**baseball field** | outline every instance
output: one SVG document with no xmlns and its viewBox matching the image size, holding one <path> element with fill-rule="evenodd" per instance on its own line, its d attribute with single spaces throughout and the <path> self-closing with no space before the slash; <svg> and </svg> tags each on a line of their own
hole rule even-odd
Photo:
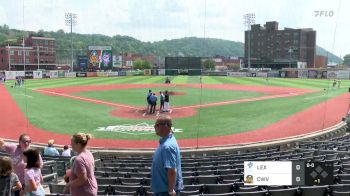
<svg viewBox="0 0 350 196">
<path fill-rule="evenodd" d="M 19 133 L 24 132 L 37 135 L 41 143 L 51 137 L 63 145 L 72 133 L 79 132 L 85 132 L 92 133 L 95 138 L 94 146 L 111 147 L 152 147 L 156 145 L 157 137 L 154 133 L 153 127 L 154 119 L 163 114 L 160 110 L 153 114 L 147 114 L 145 110 L 146 106 L 146 95 L 149 89 L 158 95 L 160 91 L 169 91 L 171 112 L 163 113 L 173 117 L 174 133 L 182 146 L 196 146 L 227 145 L 231 143 L 245 143 L 291 136 L 319 130 L 337 124 L 349 109 L 349 102 L 348 89 L 350 81 L 341 81 L 340 85 L 332 86 L 333 80 L 265 78 L 240 78 L 212 76 L 175 76 L 171 78 L 171 84 L 164 84 L 164 77 L 158 76 L 126 76 L 119 77 L 72 78 L 26 80 L 24 87 L 13 87 L 13 81 L 9 81 L 4 85 L 0 85 L 1 106 L 3 110 L 0 114 L 1 125 L 0 130 L 3 136 L 16 139 Z"/>
</svg>

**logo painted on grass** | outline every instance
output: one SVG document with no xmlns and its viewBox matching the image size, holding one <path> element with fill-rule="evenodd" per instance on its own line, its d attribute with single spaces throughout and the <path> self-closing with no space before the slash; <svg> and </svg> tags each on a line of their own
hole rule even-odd
<svg viewBox="0 0 350 196">
<path fill-rule="evenodd" d="M 146 123 L 139 123 L 141 124 L 132 125 L 128 124 L 111 126 L 103 127 L 99 127 L 94 131 L 111 132 L 121 133 L 130 134 L 136 134 L 134 135 L 143 134 L 154 134 L 155 132 L 153 125 L 150 125 Z M 182 132 L 183 129 L 179 129 L 172 127 L 173 132 Z"/>
</svg>

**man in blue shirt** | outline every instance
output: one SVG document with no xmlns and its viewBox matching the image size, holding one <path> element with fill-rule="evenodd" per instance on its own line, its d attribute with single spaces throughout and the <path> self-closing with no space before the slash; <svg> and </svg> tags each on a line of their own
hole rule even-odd
<svg viewBox="0 0 350 196">
<path fill-rule="evenodd" d="M 51 156 L 59 156 L 59 153 L 56 148 L 53 147 L 54 141 L 53 139 L 52 139 L 48 141 L 48 147 L 47 145 L 44 149 L 44 155 Z"/>
<path fill-rule="evenodd" d="M 172 121 L 170 117 L 161 115 L 156 121 L 154 127 L 157 135 L 160 136 L 159 145 L 154 154 L 153 158 L 151 174 L 151 188 L 155 196 L 171 195 L 172 196 L 178 195 L 183 188 L 183 182 L 182 175 L 180 154 L 180 150 L 175 138 L 172 133 L 171 129 L 172 125 Z"/>
<path fill-rule="evenodd" d="M 150 113 L 152 113 L 150 114 L 155 113 L 157 101 L 157 95 L 156 97 L 155 93 L 153 93 L 150 98 L 151 106 Z"/>
</svg>

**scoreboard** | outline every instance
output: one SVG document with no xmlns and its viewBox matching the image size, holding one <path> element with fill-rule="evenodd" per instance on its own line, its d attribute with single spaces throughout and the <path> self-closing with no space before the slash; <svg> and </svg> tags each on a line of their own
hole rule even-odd
<svg viewBox="0 0 350 196">
<path fill-rule="evenodd" d="M 201 58 L 199 57 L 165 57 L 165 69 L 201 69 Z"/>
<path fill-rule="evenodd" d="M 244 185 L 262 185 L 269 186 L 273 185 L 300 186 L 325 185 L 329 184 L 333 184 L 334 177 L 333 176 L 333 163 L 317 162 L 291 161 L 244 161 Z"/>
</svg>

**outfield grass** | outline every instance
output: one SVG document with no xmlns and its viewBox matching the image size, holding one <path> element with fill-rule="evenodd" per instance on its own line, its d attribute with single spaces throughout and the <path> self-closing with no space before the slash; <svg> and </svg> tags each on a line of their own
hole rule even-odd
<svg viewBox="0 0 350 196">
<path fill-rule="evenodd" d="M 177 133 L 177 138 L 191 138 L 230 134 L 253 130 L 264 127 L 321 102 L 346 92 L 350 81 L 342 81 L 343 89 L 330 89 L 331 80 L 292 79 L 270 78 L 268 84 L 264 78 L 245 78 L 213 77 L 203 76 L 201 82 L 211 84 L 234 84 L 264 86 L 280 86 L 318 90 L 317 92 L 295 97 L 281 98 L 205 108 L 199 109 L 199 115 L 187 118 L 174 119 L 174 126 L 185 130 L 181 133 Z M 6 84 L 9 91 L 31 123 L 38 127 L 49 131 L 70 134 L 80 131 L 89 132 L 98 138 L 131 139 L 138 139 L 147 140 L 157 138 L 153 134 L 145 135 L 130 135 L 118 133 L 92 131 L 99 127 L 105 127 L 111 125 L 146 123 L 153 124 L 153 120 L 137 120 L 112 117 L 108 114 L 115 108 L 61 97 L 47 96 L 33 91 L 30 89 L 86 85 L 121 84 L 162 83 L 165 77 L 136 76 L 138 77 L 94 78 L 75 78 L 59 79 L 27 80 L 25 88 L 10 88 L 10 83 Z M 95 98 L 122 103 L 118 100 L 123 99 L 133 105 L 144 105 L 147 89 L 130 89 L 124 92 L 128 97 L 118 97 L 124 94 L 115 93 L 123 91 L 83 92 L 84 96 L 95 96 Z M 259 93 L 244 93 L 221 90 L 195 89 L 184 89 L 174 88 L 175 91 L 191 91 L 187 94 L 196 97 L 202 95 L 201 100 L 203 104 L 213 101 L 224 100 L 229 96 L 231 100 L 241 98 L 245 96 L 260 96 Z M 192 77 L 181 76 L 172 78 L 172 83 L 200 83 L 199 77 Z M 173 96 L 171 102 L 179 105 L 193 101 L 199 101 L 188 96 Z M 323 88 L 329 93 L 324 94 Z M 140 97 L 140 101 L 136 98 Z"/>
</svg>

